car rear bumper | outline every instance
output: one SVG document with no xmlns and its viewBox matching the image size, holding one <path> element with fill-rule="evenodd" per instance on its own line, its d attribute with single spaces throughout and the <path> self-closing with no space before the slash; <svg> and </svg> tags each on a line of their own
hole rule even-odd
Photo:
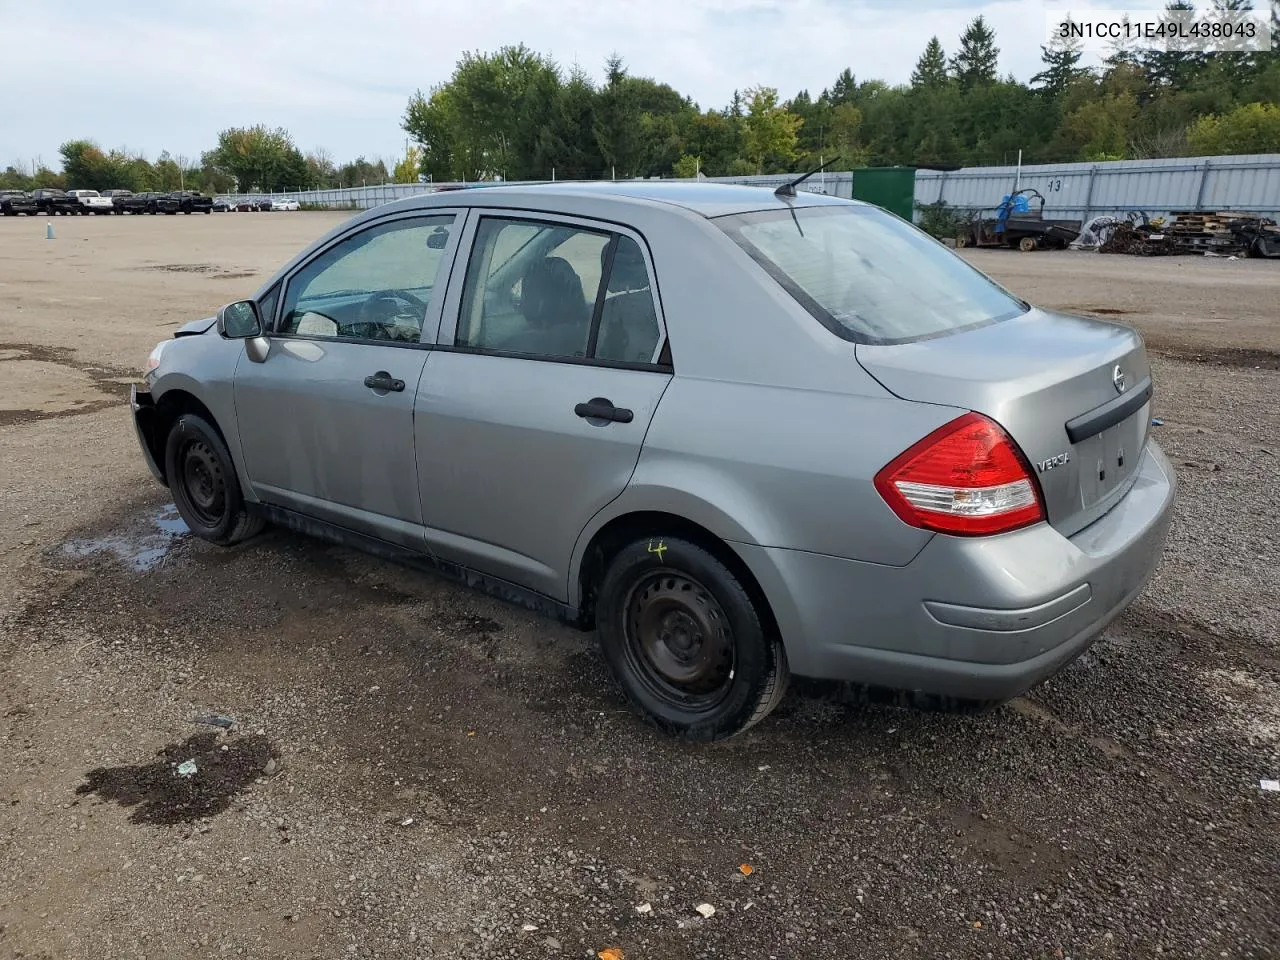
<svg viewBox="0 0 1280 960">
<path fill-rule="evenodd" d="M 771 602 L 795 674 L 978 700 L 1006 700 L 1028 690 L 1078 656 L 1142 591 L 1160 558 L 1176 494 L 1176 479 L 1166 458 L 1153 440 L 1145 452 L 1132 488 L 1106 515 L 1068 539 L 1046 523 L 983 539 L 935 535 L 908 566 L 892 567 L 791 550 L 737 545 Z"/>
<path fill-rule="evenodd" d="M 158 465 L 161 454 L 158 446 L 157 425 L 157 413 L 152 396 L 149 392 L 139 389 L 137 384 L 131 385 L 130 405 L 136 435 L 148 467 L 155 479 L 161 483 L 167 485 L 163 472 Z"/>
</svg>

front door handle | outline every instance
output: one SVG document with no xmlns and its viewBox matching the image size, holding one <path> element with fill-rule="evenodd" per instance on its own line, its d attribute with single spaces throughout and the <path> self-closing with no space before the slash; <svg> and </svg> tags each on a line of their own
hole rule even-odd
<svg viewBox="0 0 1280 960">
<path fill-rule="evenodd" d="M 405 381 L 393 378 L 387 371 L 381 371 L 367 377 L 363 381 L 365 386 L 375 390 L 401 392 L 405 389 Z"/>
<path fill-rule="evenodd" d="M 587 402 L 576 404 L 574 410 L 576 415 L 585 419 L 600 419 L 623 423 L 630 423 L 633 419 L 633 412 L 629 409 L 617 407 L 607 398 L 596 397 Z"/>
</svg>

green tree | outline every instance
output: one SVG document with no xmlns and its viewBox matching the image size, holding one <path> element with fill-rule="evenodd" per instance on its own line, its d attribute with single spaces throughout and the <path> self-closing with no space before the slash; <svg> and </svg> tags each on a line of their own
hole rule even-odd
<svg viewBox="0 0 1280 960">
<path fill-rule="evenodd" d="M 1071 160 L 1123 159 L 1126 155 L 1128 139 L 1138 113 L 1138 102 L 1131 92 L 1115 94 L 1105 94 L 1081 104 L 1064 117 L 1054 145 L 1057 153 Z"/>
<path fill-rule="evenodd" d="M 458 144 L 453 107 L 453 95 L 446 84 L 432 89 L 429 97 L 424 97 L 420 90 L 411 98 L 401 125 L 421 149 L 420 170 L 434 181 L 449 181 L 457 179 L 474 179 L 469 156 Z"/>
<path fill-rule="evenodd" d="M 1183 40 L 1176 37 L 1165 44 L 1165 49 L 1155 49 L 1143 52 L 1139 57 L 1139 63 L 1143 68 L 1149 84 L 1155 88 L 1173 88 L 1189 86 L 1206 63 L 1206 56 L 1192 49 L 1196 39 L 1189 37 Z M 1195 8 L 1191 0 L 1173 0 L 1166 6 L 1161 23 L 1167 26 L 1190 25 L 1194 18 Z"/>
<path fill-rule="evenodd" d="M 928 42 L 911 75 L 911 86 L 916 89 L 941 87 L 946 85 L 950 79 L 944 50 L 937 36 L 932 36 Z"/>
<path fill-rule="evenodd" d="M 1031 85 L 1039 87 L 1049 98 L 1058 98 L 1069 86 L 1088 74 L 1087 69 L 1078 66 L 1082 56 L 1082 41 L 1077 38 L 1056 35 L 1048 45 L 1041 45 L 1041 58 L 1045 68 L 1031 78 Z"/>
<path fill-rule="evenodd" d="M 411 145 L 407 148 L 405 156 L 395 165 L 393 173 L 394 181 L 401 184 L 409 184 L 419 182 L 421 158 L 421 149 Z"/>
<path fill-rule="evenodd" d="M 683 154 L 676 162 L 673 166 L 672 172 L 675 177 L 688 179 L 696 177 L 700 171 L 701 159 L 700 157 Z"/>
<path fill-rule="evenodd" d="M 636 98 L 637 90 L 631 85 L 622 60 L 614 54 L 607 62 L 605 82 L 598 99 L 595 118 L 595 130 L 597 145 L 609 176 L 624 178 L 632 176 L 639 160 L 638 132 L 640 111 Z"/>
<path fill-rule="evenodd" d="M 745 157 L 754 167 L 756 173 L 763 173 L 766 164 L 786 166 L 795 159 L 798 133 L 802 120 L 779 103 L 777 88 L 761 86 L 746 90 L 747 114 L 744 120 L 744 141 Z"/>
<path fill-rule="evenodd" d="M 282 128 L 272 129 L 260 124 L 251 127 L 226 129 L 219 134 L 217 147 L 203 156 L 204 164 L 234 178 L 240 191 L 259 190 L 268 191 L 305 189 L 309 182 L 309 172 L 306 160 L 294 145 L 287 131 Z"/>
<path fill-rule="evenodd" d="M 1232 154 L 1280 153 L 1280 106 L 1275 103 L 1252 103 L 1239 106 L 1224 115 L 1210 115 L 1199 118 L 1191 127 L 1188 134 L 1191 148 L 1196 154 L 1209 155 Z"/>
<path fill-rule="evenodd" d="M 599 177 L 603 166 L 595 140 L 595 120 L 596 92 L 590 78 L 576 65 L 570 72 L 567 79 L 552 92 L 548 118 L 538 134 L 535 146 L 534 177 L 545 178 L 554 175 L 556 179 L 585 179 Z"/>
<path fill-rule="evenodd" d="M 999 49 L 995 46 L 995 32 L 987 25 L 983 16 L 979 15 L 969 23 L 960 40 L 960 46 L 952 65 L 954 74 L 963 89 L 996 82 Z"/>
</svg>

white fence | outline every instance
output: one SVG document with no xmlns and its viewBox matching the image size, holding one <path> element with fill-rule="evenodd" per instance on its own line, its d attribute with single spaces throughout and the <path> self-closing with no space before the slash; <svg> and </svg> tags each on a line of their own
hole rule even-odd
<svg viewBox="0 0 1280 960">
<path fill-rule="evenodd" d="M 918 170 L 915 182 L 916 205 L 945 201 L 950 206 L 965 208 L 993 208 L 1015 187 L 1037 189 L 1045 198 L 1044 214 L 1048 217 L 1087 220 L 1094 215 L 1120 215 L 1139 210 L 1153 217 L 1178 210 L 1237 210 L 1280 218 L 1280 154 L 1271 154 L 1022 166 L 1020 173 L 1014 166 L 967 168 L 951 171 Z"/>
<path fill-rule="evenodd" d="M 449 183 L 385 184 L 358 187 L 261 194 L 229 194 L 232 200 L 263 198 L 273 199 L 290 198 L 304 204 L 328 207 L 366 209 L 404 198 L 440 190 L 462 187 L 476 188 L 501 185 L 488 181 L 480 183 Z M 853 175 L 849 172 L 824 172 L 815 175 L 799 186 L 799 190 L 852 198 Z M 699 178 L 702 182 L 734 183 L 773 188 L 800 175 L 796 174 L 737 177 Z M 547 181 L 525 181 L 524 183 L 542 183 Z"/>
</svg>

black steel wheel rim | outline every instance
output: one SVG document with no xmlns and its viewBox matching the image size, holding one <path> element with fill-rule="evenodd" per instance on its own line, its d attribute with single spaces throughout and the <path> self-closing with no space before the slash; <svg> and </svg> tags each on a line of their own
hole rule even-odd
<svg viewBox="0 0 1280 960">
<path fill-rule="evenodd" d="M 209 526 L 215 526 L 222 520 L 226 499 L 226 487 L 220 463 L 214 452 L 204 441 L 196 440 L 187 444 L 182 451 L 181 463 L 184 491 L 190 507 L 200 521 Z"/>
<path fill-rule="evenodd" d="M 652 695 L 676 707 L 688 710 L 710 710 L 724 700 L 731 688 L 735 670 L 735 644 L 727 616 L 716 598 L 697 580 L 680 571 L 665 569 L 645 574 L 628 593 L 624 607 L 625 654 L 633 672 Z"/>
</svg>

